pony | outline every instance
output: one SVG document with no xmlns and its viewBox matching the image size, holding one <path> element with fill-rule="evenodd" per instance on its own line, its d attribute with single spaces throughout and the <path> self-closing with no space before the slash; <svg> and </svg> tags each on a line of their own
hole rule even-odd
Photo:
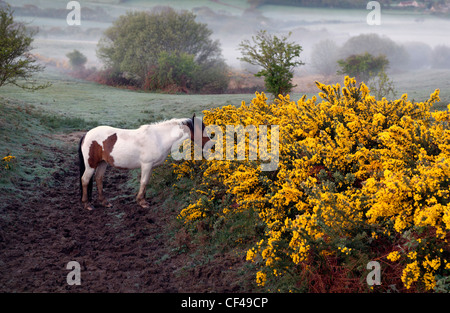
<svg viewBox="0 0 450 313">
<path fill-rule="evenodd" d="M 78 148 L 80 176 L 80 185 L 81 201 L 85 209 L 90 210 L 95 209 L 91 202 L 94 174 L 97 187 L 98 199 L 103 207 L 113 207 L 103 195 L 103 178 L 108 165 L 121 169 L 141 169 L 140 186 L 136 199 L 137 203 L 143 208 L 149 208 L 149 204 L 145 198 L 145 189 L 152 173 L 152 169 L 162 164 L 170 153 L 173 145 L 178 144 L 189 138 L 197 144 L 193 133 L 202 132 L 201 143 L 202 147 L 211 139 L 203 134 L 205 127 L 202 120 L 196 118 L 194 113 L 193 118 L 173 119 L 152 124 L 143 125 L 136 129 L 121 129 L 108 126 L 98 126 L 88 131 L 80 140 Z"/>
</svg>

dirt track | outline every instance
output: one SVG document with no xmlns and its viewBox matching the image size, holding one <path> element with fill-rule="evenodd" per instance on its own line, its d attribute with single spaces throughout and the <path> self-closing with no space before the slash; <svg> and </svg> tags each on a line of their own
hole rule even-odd
<svg viewBox="0 0 450 313">
<path fill-rule="evenodd" d="M 35 186 L 36 192 L 24 202 L 11 197 L 1 206 L 0 219 L 0 292 L 232 292 L 243 291 L 241 287 L 233 283 L 236 273 L 229 269 L 241 263 L 242 259 L 217 256 L 209 263 L 194 266 L 195 262 L 187 253 L 180 253 L 178 247 L 181 239 L 169 234 L 170 226 L 176 216 L 160 204 L 165 195 L 160 195 L 151 200 L 152 208 L 145 210 L 139 207 L 134 200 L 134 190 L 124 190 L 124 183 L 128 178 L 128 172 L 108 168 L 104 183 L 105 193 L 112 200 L 113 208 L 106 209 L 99 206 L 93 211 L 83 210 L 79 202 L 78 169 L 76 147 L 77 136 L 68 136 L 63 138 L 71 148 L 66 151 L 52 148 L 55 163 L 61 169 L 53 174 L 54 188 L 42 188 Z M 81 266 L 81 285 L 67 285 L 66 278 L 70 271 L 65 268 L 69 261 L 77 261 Z M 97 191 L 94 186 L 94 198 Z M 32 188 L 24 184 L 24 188 Z"/>
</svg>

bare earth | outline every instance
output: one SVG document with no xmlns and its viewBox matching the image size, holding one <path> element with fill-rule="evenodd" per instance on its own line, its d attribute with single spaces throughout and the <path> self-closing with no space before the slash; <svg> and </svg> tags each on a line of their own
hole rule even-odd
<svg viewBox="0 0 450 313">
<path fill-rule="evenodd" d="M 142 209 L 135 202 L 135 190 L 127 190 L 123 183 L 129 179 L 128 172 L 108 168 L 104 184 L 105 192 L 114 207 L 107 209 L 97 204 L 96 211 L 85 211 L 80 204 L 78 162 L 76 148 L 81 132 L 67 135 L 59 135 L 61 140 L 67 143 L 68 149 L 43 147 L 54 152 L 54 162 L 60 169 L 52 175 L 54 188 L 35 186 L 23 181 L 23 188 L 33 188 L 33 195 L 24 201 L 11 196 L 2 198 L 0 205 L 0 292 L 235 292 L 246 291 L 244 287 L 237 284 L 239 274 L 233 269 L 242 268 L 243 257 L 216 255 L 208 262 L 193 259 L 192 254 L 181 251 L 179 247 L 190 247 L 189 236 L 172 232 L 178 210 L 169 210 L 162 205 L 165 193 L 149 200 L 153 206 L 149 209 Z M 66 279 L 70 271 L 66 267 L 69 261 L 77 261 L 81 266 L 81 285 L 68 285 Z M 94 198 L 97 191 L 94 186 Z"/>
</svg>

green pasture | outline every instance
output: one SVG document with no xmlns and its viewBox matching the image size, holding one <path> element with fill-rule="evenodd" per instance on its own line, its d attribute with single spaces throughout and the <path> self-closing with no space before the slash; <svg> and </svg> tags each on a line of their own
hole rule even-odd
<svg viewBox="0 0 450 313">
<path fill-rule="evenodd" d="M 90 123 L 132 128 L 148 123 L 174 118 L 190 117 L 194 112 L 198 116 L 203 116 L 201 111 L 230 104 L 238 106 L 244 101 L 248 103 L 253 99 L 254 94 L 187 95 L 183 94 L 168 94 L 152 93 L 107 86 L 88 81 L 77 79 L 53 69 L 46 69 L 44 73 L 39 74 L 37 78 L 44 82 L 48 81 L 52 83 L 51 87 L 34 92 L 26 91 L 14 86 L 8 85 L 2 87 L 0 91 L 0 99 L 12 101 L 21 106 L 32 106 L 44 114 L 55 115 L 65 118 L 78 118 Z M 410 100 L 425 101 L 436 88 L 441 89 L 441 102 L 435 105 L 434 109 L 445 109 L 450 100 L 450 88 L 447 83 L 450 79 L 450 70 L 426 70 L 424 71 L 392 75 L 398 97 L 407 92 Z M 296 93 L 291 95 L 291 100 L 298 100 L 303 94 Z M 310 97 L 314 94 L 306 94 Z"/>
<path fill-rule="evenodd" d="M 0 96 L 4 99 L 13 100 L 23 106 L 30 105 L 48 114 L 81 119 L 91 122 L 119 127 L 137 127 L 143 124 L 174 118 L 190 117 L 194 112 L 198 116 L 202 116 L 203 110 L 231 104 L 240 105 L 242 100 L 249 102 L 253 98 L 254 94 L 232 95 L 227 94 L 221 95 L 196 95 L 151 93 L 106 86 L 83 80 L 79 80 L 52 70 L 46 70 L 46 72 L 39 75 L 39 80 L 52 82 L 52 86 L 48 88 L 34 92 L 28 92 L 14 86 L 4 86 L 0 91 Z"/>
<path fill-rule="evenodd" d="M 397 93 L 396 97 L 399 98 L 402 94 L 407 93 L 408 95 L 408 99 L 420 102 L 427 100 L 430 94 L 436 89 L 440 89 L 440 97 L 441 101 L 433 105 L 432 110 L 446 110 L 449 103 L 450 105 L 450 70 L 441 69 L 443 70 L 429 69 L 430 70 L 415 71 L 391 75 Z"/>
</svg>

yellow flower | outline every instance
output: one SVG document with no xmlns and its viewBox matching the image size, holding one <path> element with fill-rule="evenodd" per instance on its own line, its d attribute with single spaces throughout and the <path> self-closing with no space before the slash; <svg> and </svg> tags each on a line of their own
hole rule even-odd
<svg viewBox="0 0 450 313">
<path fill-rule="evenodd" d="M 343 247 L 339 246 L 338 249 L 343 253 L 347 255 L 349 255 L 352 249 L 351 248 Z"/>
<path fill-rule="evenodd" d="M 11 155 L 7 156 L 2 158 L 3 168 L 7 170 L 11 169 L 11 165 L 9 163 L 15 159 L 16 159 L 16 157 Z"/>
<path fill-rule="evenodd" d="M 386 258 L 391 261 L 394 262 L 400 259 L 401 256 L 399 252 L 398 251 L 394 251 L 390 253 L 389 254 Z"/>
<path fill-rule="evenodd" d="M 267 275 L 264 273 L 260 271 L 259 270 L 256 274 L 256 282 L 258 285 L 259 286 L 264 286 L 267 279 Z"/>
<path fill-rule="evenodd" d="M 417 257 L 417 251 L 411 251 L 413 252 L 409 252 L 407 255 L 408 258 L 412 260 L 415 260 Z"/>
<path fill-rule="evenodd" d="M 436 285 L 436 280 L 434 275 L 430 273 L 427 273 L 423 275 L 423 281 L 425 285 L 425 289 L 428 290 L 433 290 Z"/>
<path fill-rule="evenodd" d="M 253 249 L 249 249 L 247 252 L 246 259 L 247 261 L 251 261 L 254 262 L 254 259 L 256 255 L 255 251 Z"/>
<path fill-rule="evenodd" d="M 15 156 L 10 156 L 12 155 L 8 156 L 7 156 L 2 159 L 4 162 L 9 162 L 13 160 L 14 158 L 15 160 Z"/>
<path fill-rule="evenodd" d="M 415 262 L 408 264 L 405 268 L 402 273 L 401 279 L 407 289 L 410 289 L 413 283 L 417 281 L 418 281 L 420 274 L 420 269 L 417 261 L 413 261 Z"/>
<path fill-rule="evenodd" d="M 428 255 L 427 255 L 422 263 L 423 267 L 431 271 L 436 271 L 440 267 L 441 263 L 440 259 L 438 258 L 430 260 L 429 261 Z"/>
</svg>

